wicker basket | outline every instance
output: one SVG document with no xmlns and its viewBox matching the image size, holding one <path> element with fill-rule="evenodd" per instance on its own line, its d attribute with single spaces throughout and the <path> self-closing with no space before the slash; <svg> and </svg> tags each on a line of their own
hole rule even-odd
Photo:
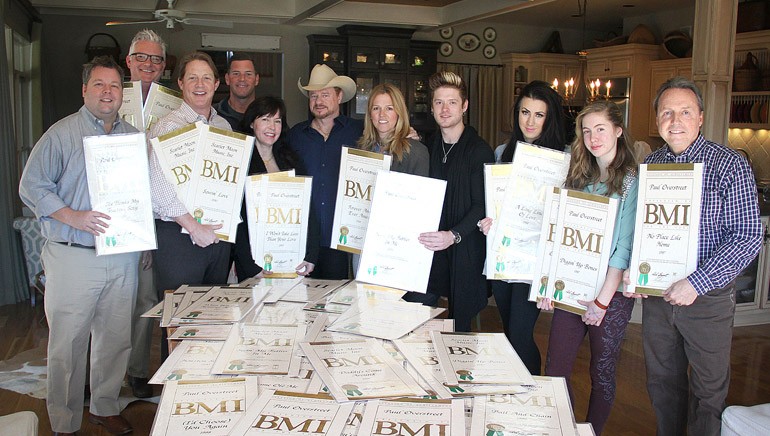
<svg viewBox="0 0 770 436">
<path fill-rule="evenodd" d="M 733 87 L 736 92 L 752 91 L 760 89 L 762 82 L 762 75 L 761 71 L 757 65 L 757 58 L 750 52 L 748 52 L 744 64 L 740 67 L 735 69 L 734 74 Z"/>
</svg>

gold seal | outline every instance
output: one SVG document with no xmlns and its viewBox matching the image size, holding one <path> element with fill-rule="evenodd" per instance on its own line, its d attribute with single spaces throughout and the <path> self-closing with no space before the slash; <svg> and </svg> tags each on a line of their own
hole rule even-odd
<svg viewBox="0 0 770 436">
<path fill-rule="evenodd" d="M 561 280 L 557 280 L 554 285 L 555 289 L 558 291 L 562 291 L 565 287 L 565 283 Z"/>
<path fill-rule="evenodd" d="M 639 266 L 639 271 L 643 274 L 647 274 L 650 272 L 651 268 L 650 264 L 646 262 L 642 262 Z"/>
</svg>

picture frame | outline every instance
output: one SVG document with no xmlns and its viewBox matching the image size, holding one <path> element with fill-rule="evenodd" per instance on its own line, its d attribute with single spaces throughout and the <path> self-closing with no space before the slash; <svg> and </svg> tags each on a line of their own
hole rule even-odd
<svg viewBox="0 0 770 436">
<path fill-rule="evenodd" d="M 445 42 L 441 44 L 439 51 L 442 56 L 447 57 L 451 56 L 453 52 L 453 47 L 451 43 L 449 42 Z"/>
<path fill-rule="evenodd" d="M 483 37 L 485 41 L 489 42 L 493 42 L 496 38 L 497 34 L 495 29 L 492 27 L 488 27 L 484 29 L 483 33 Z"/>
<path fill-rule="evenodd" d="M 483 49 L 483 54 L 486 59 L 493 59 L 496 55 L 496 49 L 494 45 L 488 44 Z"/>
<path fill-rule="evenodd" d="M 466 33 L 458 37 L 457 42 L 458 47 L 462 50 L 468 52 L 472 52 L 478 49 L 481 43 L 481 42 L 477 35 L 470 33 Z"/>
<path fill-rule="evenodd" d="M 440 36 L 444 39 L 450 39 L 453 35 L 453 28 L 451 27 L 446 27 L 439 30 Z"/>
</svg>

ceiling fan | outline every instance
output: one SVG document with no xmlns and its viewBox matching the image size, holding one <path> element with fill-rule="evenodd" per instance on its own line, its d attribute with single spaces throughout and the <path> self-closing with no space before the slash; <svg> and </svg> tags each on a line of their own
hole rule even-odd
<svg viewBox="0 0 770 436">
<path fill-rule="evenodd" d="M 229 28 L 233 28 L 233 23 L 229 21 L 225 21 L 187 17 L 186 12 L 178 9 L 174 9 L 175 0 L 165 0 L 168 5 L 165 9 L 160 8 L 153 11 L 154 20 L 124 21 L 110 21 L 105 24 L 108 26 L 159 23 L 165 22 L 167 29 L 174 29 L 177 23 L 183 24 L 214 27 Z M 158 8 L 162 2 L 161 0 L 158 4 Z"/>
</svg>

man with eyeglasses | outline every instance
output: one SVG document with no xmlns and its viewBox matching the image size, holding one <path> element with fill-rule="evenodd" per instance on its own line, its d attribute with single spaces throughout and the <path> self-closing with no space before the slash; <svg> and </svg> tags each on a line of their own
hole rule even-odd
<svg viewBox="0 0 770 436">
<path fill-rule="evenodd" d="M 158 81 L 165 70 L 166 62 L 166 45 L 162 38 L 154 31 L 147 29 L 143 29 L 135 35 L 130 46 L 129 53 L 126 57 L 126 64 L 130 71 L 131 75 L 131 81 L 141 81 L 142 85 L 142 89 L 143 101 L 146 100 L 151 84 Z"/>
<path fill-rule="evenodd" d="M 238 131 L 245 112 L 248 106 L 255 100 L 256 92 L 256 87 L 259 82 L 259 75 L 255 70 L 255 66 L 253 60 L 248 54 L 235 52 L 232 56 L 229 62 L 227 73 L 225 75 L 225 80 L 229 88 L 229 97 L 218 102 L 214 107 L 219 115 L 226 119 L 233 129 Z"/>
<path fill-rule="evenodd" d="M 144 318 L 140 316 L 158 303 L 158 297 L 153 278 L 152 261 L 152 251 L 147 251 L 142 253 L 140 265 L 138 287 L 135 305 L 132 317 L 132 348 L 128 366 L 128 382 L 132 389 L 133 395 L 138 398 L 147 398 L 153 395 L 152 387 L 148 385 L 150 352 L 152 342 L 153 320 L 149 318 Z M 141 81 L 143 101 L 147 98 L 151 84 L 159 80 L 165 69 L 165 59 L 166 45 L 162 38 L 154 31 L 147 29 L 143 29 L 136 34 L 132 41 L 126 62 L 131 74 L 131 81 Z"/>
</svg>

